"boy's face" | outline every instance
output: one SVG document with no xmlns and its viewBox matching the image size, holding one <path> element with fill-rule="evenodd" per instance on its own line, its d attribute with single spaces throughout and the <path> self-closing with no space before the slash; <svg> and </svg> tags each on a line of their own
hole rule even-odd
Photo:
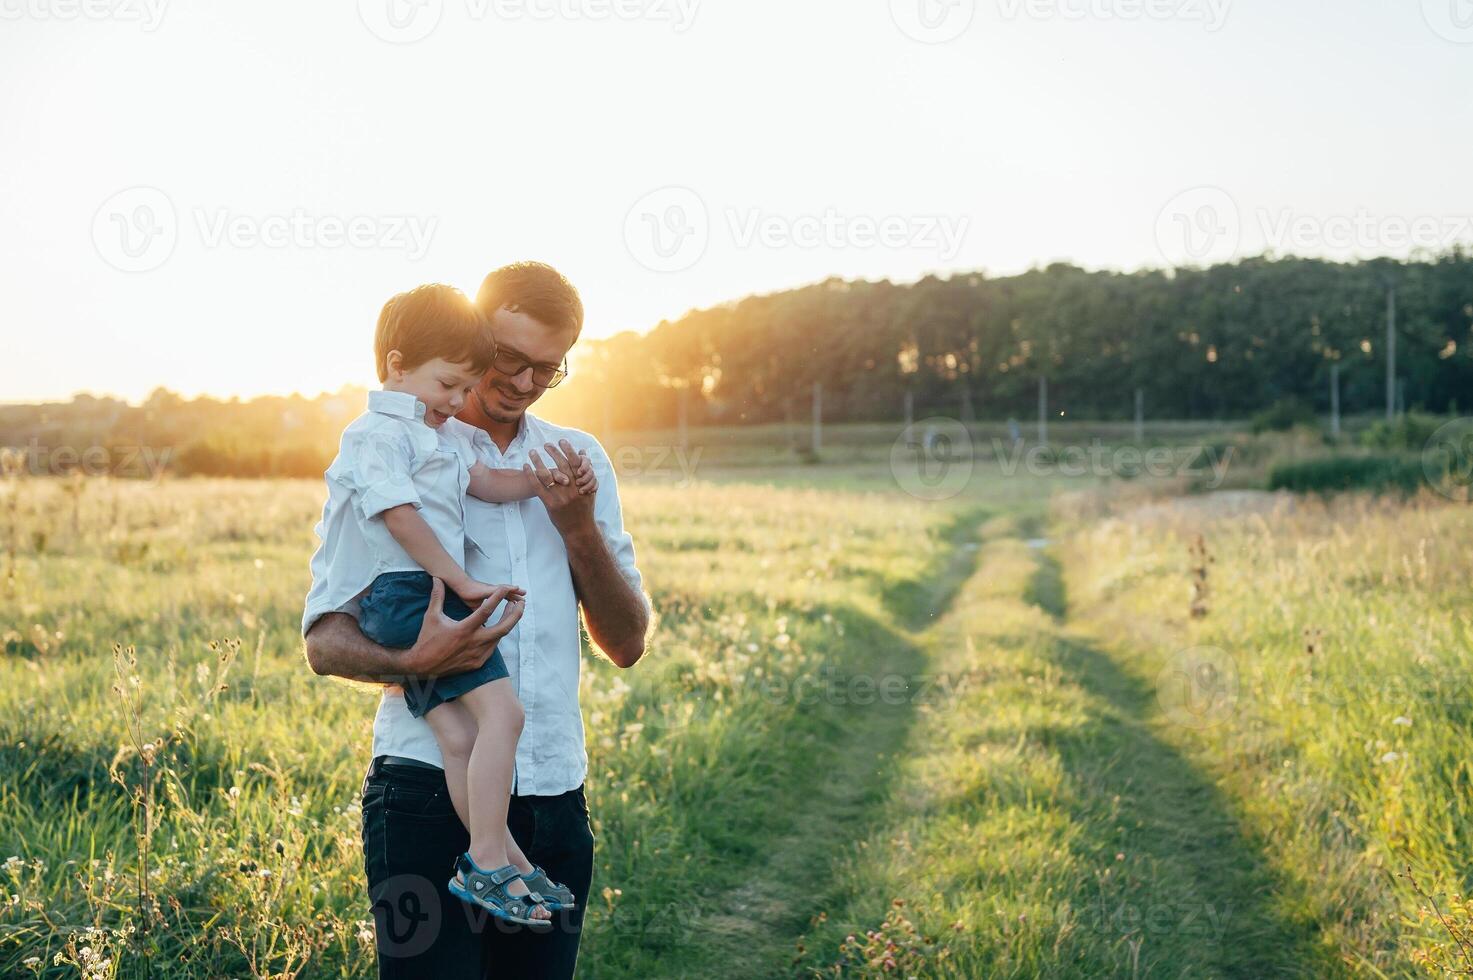
<svg viewBox="0 0 1473 980">
<path fill-rule="evenodd" d="M 551 328 L 525 313 L 502 308 L 492 316 L 492 327 L 500 354 L 491 368 L 480 379 L 461 418 L 474 426 L 489 422 L 514 423 L 547 390 L 533 385 L 531 365 L 556 367 L 560 365 L 576 339 L 575 331 Z M 508 374 L 500 369 L 504 364 L 516 368 L 516 373 Z"/>
<path fill-rule="evenodd" d="M 385 384 L 386 388 L 411 394 L 426 405 L 425 423 L 436 430 L 449 418 L 461 410 L 469 394 L 481 377 L 469 363 L 454 363 L 441 358 L 435 358 L 407 371 L 393 369 L 393 354 L 398 352 L 391 352 L 390 375 Z"/>
</svg>

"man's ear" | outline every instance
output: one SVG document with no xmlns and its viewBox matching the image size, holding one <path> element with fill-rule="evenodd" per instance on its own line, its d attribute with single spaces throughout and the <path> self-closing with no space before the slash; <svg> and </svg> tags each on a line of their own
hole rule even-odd
<svg viewBox="0 0 1473 980">
<path fill-rule="evenodd" d="M 391 349 L 385 357 L 386 377 L 396 381 L 402 380 L 403 374 L 403 354 L 397 349 Z"/>
</svg>

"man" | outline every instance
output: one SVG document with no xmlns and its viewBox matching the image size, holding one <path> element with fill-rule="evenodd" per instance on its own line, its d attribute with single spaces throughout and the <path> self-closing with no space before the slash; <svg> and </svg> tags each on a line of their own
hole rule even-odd
<svg viewBox="0 0 1473 980">
<path fill-rule="evenodd" d="M 382 977 L 572 977 L 576 965 L 581 925 L 590 896 L 593 844 L 583 786 L 587 763 L 578 698 L 580 659 L 579 608 L 591 639 L 618 667 L 631 667 L 644 653 L 651 614 L 629 535 L 625 532 L 613 468 L 601 445 L 585 433 L 552 425 L 527 413 L 528 407 L 566 375 L 566 355 L 581 331 L 584 310 L 575 288 L 550 265 L 521 262 L 490 273 L 475 302 L 489 318 L 499 347 L 496 359 L 447 431 L 478 447 L 484 464 L 496 468 L 531 466 L 533 449 L 543 456 L 533 467 L 543 488 L 537 499 L 502 505 L 466 500 L 467 572 L 478 581 L 518 586 L 526 599 L 509 601 L 497 622 L 482 629 L 506 593 L 496 592 L 463 622 L 442 615 L 443 587 L 438 581 L 417 642 L 408 650 L 384 649 L 358 630 L 353 602 L 339 609 L 316 609 L 308 597 L 306 656 L 316 674 L 390 683 L 400 676 L 452 674 L 478 667 L 499 644 L 525 713 L 508 821 L 514 836 L 532 863 L 574 892 L 577 908 L 557 915 L 550 933 L 504 927 L 450 896 L 445 885 L 469 838 L 451 806 L 435 740 L 422 719 L 411 718 L 396 690 L 387 688 L 375 717 L 373 758 L 363 789 L 363 846 Z M 555 483 L 550 466 L 572 473 L 578 450 L 587 451 L 600 485 L 595 496 Z"/>
</svg>

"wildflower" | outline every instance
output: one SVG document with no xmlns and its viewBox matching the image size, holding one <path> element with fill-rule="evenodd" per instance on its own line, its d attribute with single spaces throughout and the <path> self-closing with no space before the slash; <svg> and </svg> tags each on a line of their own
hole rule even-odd
<svg viewBox="0 0 1473 980">
<path fill-rule="evenodd" d="M 1402 756 L 1401 754 L 1394 751 L 1390 751 L 1381 756 L 1380 762 L 1389 764 L 1398 761 Z"/>
<path fill-rule="evenodd" d="M 1412 725 L 1412 721 L 1409 717 L 1403 716 L 1399 716 L 1392 720 L 1393 725 L 1404 727 L 1408 727 Z"/>
</svg>

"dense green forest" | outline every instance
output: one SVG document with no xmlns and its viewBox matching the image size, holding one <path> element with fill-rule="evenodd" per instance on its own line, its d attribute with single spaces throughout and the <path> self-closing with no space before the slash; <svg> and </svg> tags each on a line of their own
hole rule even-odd
<svg viewBox="0 0 1473 980">
<path fill-rule="evenodd" d="M 689 313 L 642 335 L 620 334 L 585 351 L 565 402 L 586 420 L 608 419 L 614 428 L 668 425 L 684 387 L 690 424 L 776 421 L 806 414 L 811 383 L 824 384 L 824 417 L 833 421 L 900 419 L 907 389 L 920 410 L 996 418 L 1033 413 L 1039 376 L 1048 378 L 1050 404 L 1084 418 L 1124 418 L 1133 411 L 1134 388 L 1143 387 L 1148 414 L 1157 418 L 1245 418 L 1280 400 L 1294 399 L 1328 412 L 1331 366 L 1339 362 L 1344 411 L 1384 408 L 1387 290 L 1394 283 L 1397 299 L 1398 375 L 1405 383 L 1405 406 L 1443 413 L 1473 395 L 1473 253 L 1455 252 L 1424 261 L 1345 264 L 1298 258 L 1261 258 L 1203 269 L 1115 273 L 1057 265 L 1009 277 L 962 274 L 905 285 L 835 280 Z"/>
<path fill-rule="evenodd" d="M 1002 278 L 967 272 L 910 284 L 833 280 L 691 312 L 644 334 L 629 332 L 575 347 L 572 378 L 543 401 L 545 415 L 601 433 L 674 426 L 683 400 L 689 425 L 734 425 L 806 418 L 813 383 L 823 384 L 823 416 L 830 422 L 900 420 L 908 391 L 916 413 L 984 418 L 1027 417 L 1035 410 L 1038 378 L 1048 378 L 1050 408 L 1083 418 L 1126 418 L 1140 387 L 1149 418 L 1242 418 L 1289 400 L 1321 412 L 1329 410 L 1331 365 L 1340 366 L 1342 409 L 1349 414 L 1384 407 L 1387 297 L 1394 286 L 1397 311 L 1397 363 L 1405 408 L 1453 413 L 1473 399 L 1473 253 L 1457 251 L 1413 261 L 1377 260 L 1349 264 L 1299 258 L 1257 258 L 1203 269 L 1092 272 L 1061 264 Z M 82 395 L 65 404 L 0 406 L 0 446 L 31 447 L 32 469 L 90 468 L 248 475 L 319 475 L 330 458 L 340 429 L 363 406 L 360 390 L 315 397 L 185 400 L 161 389 L 140 406 Z"/>
</svg>

